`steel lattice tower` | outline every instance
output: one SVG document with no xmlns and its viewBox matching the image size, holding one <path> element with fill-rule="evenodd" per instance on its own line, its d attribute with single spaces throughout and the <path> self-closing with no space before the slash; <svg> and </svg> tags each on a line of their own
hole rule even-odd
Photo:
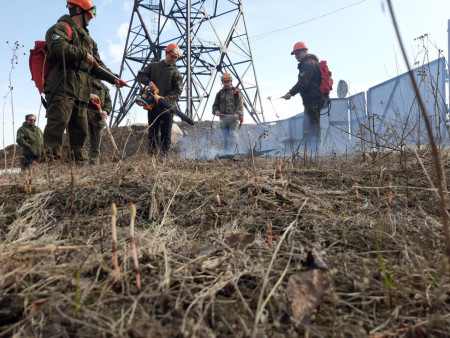
<svg viewBox="0 0 450 338">
<path fill-rule="evenodd" d="M 227 71 L 233 75 L 233 85 L 239 89 L 243 95 L 245 112 L 249 114 L 255 122 L 263 122 L 264 118 L 262 105 L 243 11 L 242 0 L 199 0 L 195 1 L 159 0 L 135 0 L 122 61 L 120 75 L 131 86 L 116 92 L 111 121 L 118 126 L 134 104 L 136 96 L 140 91 L 141 85 L 133 81 L 139 70 L 150 62 L 164 59 L 164 48 L 171 43 L 177 43 L 184 54 L 176 63 L 182 75 L 184 86 L 182 95 L 179 101 L 181 110 L 195 120 L 202 120 L 205 113 L 211 114 L 211 107 L 220 84 L 220 76 Z"/>
</svg>

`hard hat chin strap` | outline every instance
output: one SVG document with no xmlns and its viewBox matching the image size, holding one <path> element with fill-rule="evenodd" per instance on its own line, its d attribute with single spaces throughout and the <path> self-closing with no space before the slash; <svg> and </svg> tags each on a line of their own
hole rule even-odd
<svg viewBox="0 0 450 338">
<path fill-rule="evenodd" d="M 79 15 L 82 15 L 83 23 L 83 27 L 86 31 L 87 30 L 87 26 L 84 14 L 87 13 L 88 13 L 88 11 L 83 9 L 80 7 L 82 10 L 82 12 L 73 14 L 70 14 L 71 19 L 72 18 Z"/>
</svg>

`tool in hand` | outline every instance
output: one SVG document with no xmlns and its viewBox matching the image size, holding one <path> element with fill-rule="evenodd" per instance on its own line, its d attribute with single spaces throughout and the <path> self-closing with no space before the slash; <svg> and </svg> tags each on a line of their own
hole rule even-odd
<svg viewBox="0 0 450 338">
<path fill-rule="evenodd" d="M 267 99 L 270 101 L 275 101 L 283 98 L 284 97 L 280 97 L 272 100 L 272 98 L 270 95 Z"/>
<path fill-rule="evenodd" d="M 158 88 L 155 88 L 155 90 L 151 90 L 149 86 L 147 86 L 144 91 L 144 93 L 136 98 L 135 103 L 147 110 L 152 110 L 159 103 L 163 108 L 168 109 L 172 109 L 178 117 L 182 120 L 186 122 L 191 125 L 194 125 L 194 121 L 187 115 L 181 112 L 178 108 L 173 106 L 161 96 L 158 95 Z"/>
<path fill-rule="evenodd" d="M 102 117 L 106 125 L 106 129 L 109 136 L 112 144 L 116 152 L 119 154 L 119 150 L 118 148 L 111 132 L 108 124 L 106 120 L 106 117 Z M 98 102 L 95 100 L 90 100 L 91 103 L 96 106 L 100 114 L 102 111 L 101 102 L 100 98 L 98 98 Z"/>
<path fill-rule="evenodd" d="M 270 95 L 267 99 L 271 102 L 272 107 L 274 110 L 276 116 L 279 120 L 279 116 L 276 110 L 274 104 L 273 106 L 273 101 L 278 100 L 284 98 L 282 97 L 277 98 L 273 100 L 272 101 L 272 97 Z"/>
<path fill-rule="evenodd" d="M 123 80 L 107 70 L 99 65 L 98 64 L 98 68 L 99 68 L 103 71 L 114 77 L 115 79 L 119 81 L 122 86 L 128 86 L 128 84 Z"/>
</svg>

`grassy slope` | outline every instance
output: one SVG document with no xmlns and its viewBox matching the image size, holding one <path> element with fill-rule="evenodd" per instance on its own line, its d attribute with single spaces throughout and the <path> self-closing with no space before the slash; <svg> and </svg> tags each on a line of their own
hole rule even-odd
<svg viewBox="0 0 450 338">
<path fill-rule="evenodd" d="M 24 194 L 24 175 L 0 176 L 2 195 L 0 225 L 0 335 L 62 335 L 93 336 L 101 333 L 113 336 L 251 336 L 281 337 L 295 334 L 290 319 L 290 302 L 285 293 L 288 276 L 303 270 L 301 261 L 312 247 L 319 247 L 319 253 L 327 265 L 331 287 L 313 320 L 310 329 L 314 336 L 345 336 L 362 337 L 376 333 L 403 333 L 409 328 L 433 336 L 445 336 L 450 323 L 449 283 L 442 271 L 444 246 L 436 196 L 420 167 L 414 159 L 401 163 L 400 159 L 392 156 L 371 164 L 356 158 L 327 159 L 309 163 L 257 159 L 200 161 L 175 159 L 154 159 L 139 155 L 119 164 L 73 168 L 73 177 L 68 166 L 40 167 L 33 173 L 31 194 Z M 129 203 L 134 203 L 137 209 L 136 236 L 143 289 L 137 290 L 129 240 Z M 115 283 L 112 260 L 110 205 L 113 201 L 118 207 L 118 250 L 121 284 Z M 275 236 L 282 236 L 289 225 L 293 226 L 282 242 L 268 244 L 267 226 L 270 222 Z M 392 202 L 389 203 L 389 184 L 392 176 Z M 260 294 L 269 302 L 261 308 Z M 261 320 L 255 325 L 255 314 L 261 314 Z"/>
</svg>

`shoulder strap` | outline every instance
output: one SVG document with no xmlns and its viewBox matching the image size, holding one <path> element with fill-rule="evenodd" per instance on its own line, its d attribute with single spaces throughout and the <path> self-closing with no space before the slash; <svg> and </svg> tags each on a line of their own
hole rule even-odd
<svg viewBox="0 0 450 338">
<path fill-rule="evenodd" d="M 235 105 L 237 106 L 238 102 L 238 94 L 239 90 L 237 88 L 233 88 L 233 93 Z M 221 94 L 223 89 L 221 89 L 218 93 L 218 100 L 222 99 L 221 98 Z"/>
<path fill-rule="evenodd" d="M 63 21 L 66 26 L 68 31 L 69 39 L 72 40 L 72 29 L 71 27 L 67 22 Z"/>
<path fill-rule="evenodd" d="M 238 105 L 238 94 L 239 90 L 236 88 L 234 88 L 233 93 L 235 106 L 237 107 Z"/>
</svg>

